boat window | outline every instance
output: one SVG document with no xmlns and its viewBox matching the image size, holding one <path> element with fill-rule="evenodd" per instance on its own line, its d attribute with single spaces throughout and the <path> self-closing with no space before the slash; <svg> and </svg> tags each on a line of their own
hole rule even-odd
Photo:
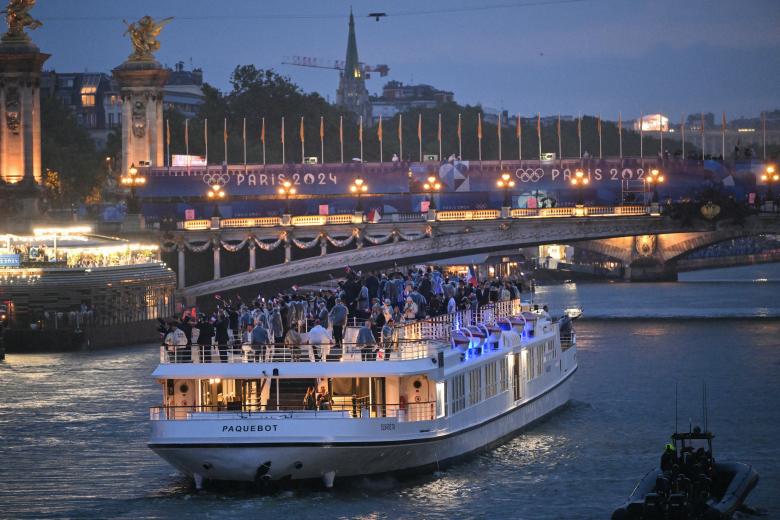
<svg viewBox="0 0 780 520">
<path fill-rule="evenodd" d="M 465 374 L 460 374 L 454 376 L 451 380 L 451 390 L 452 400 L 451 405 L 452 413 L 457 413 L 465 408 Z"/>
<path fill-rule="evenodd" d="M 485 365 L 485 397 L 486 399 L 496 395 L 497 391 L 497 365 L 494 361 Z"/>
<path fill-rule="evenodd" d="M 481 367 L 469 370 L 469 397 L 468 402 L 469 406 L 477 404 L 481 401 L 482 386 Z"/>
<path fill-rule="evenodd" d="M 507 357 L 503 357 L 500 361 L 500 371 L 499 376 L 500 386 L 500 392 L 507 391 L 509 386 L 509 365 Z"/>
</svg>

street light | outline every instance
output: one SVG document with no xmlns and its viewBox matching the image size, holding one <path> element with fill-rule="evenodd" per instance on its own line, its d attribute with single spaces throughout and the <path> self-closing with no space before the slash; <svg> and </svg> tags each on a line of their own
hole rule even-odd
<svg viewBox="0 0 780 520">
<path fill-rule="evenodd" d="M 368 186 L 365 181 L 362 177 L 357 177 L 353 182 L 350 188 L 350 192 L 357 195 L 357 201 L 356 212 L 362 212 L 363 210 L 361 195 L 368 192 Z"/>
<path fill-rule="evenodd" d="M 225 199 L 226 193 L 221 185 L 217 184 L 212 184 L 209 189 L 207 193 L 207 197 L 212 200 Z"/>
<path fill-rule="evenodd" d="M 290 214 L 290 208 L 289 201 L 290 195 L 294 195 L 297 191 L 290 181 L 284 181 L 278 189 L 279 194 L 285 197 L 285 214 Z"/>
<path fill-rule="evenodd" d="M 571 184 L 578 189 L 578 195 L 577 206 L 584 206 L 583 191 L 584 186 L 589 185 L 589 180 L 581 169 L 577 169 L 574 175 L 571 180 Z"/>
<path fill-rule="evenodd" d="M 504 172 L 506 173 L 502 173 L 500 178 L 497 182 L 498 187 L 504 190 L 504 194 L 503 207 L 511 207 L 511 199 L 509 191 L 510 189 L 515 187 L 515 181 L 511 179 L 511 174 Z"/>
<path fill-rule="evenodd" d="M 136 196 L 136 187 L 145 185 L 147 179 L 142 175 L 140 175 L 133 162 L 125 175 L 121 176 L 120 181 L 123 186 L 130 188 L 131 195 L 131 199 L 128 203 L 128 206 L 133 206 L 128 208 L 128 211 L 132 209 L 131 213 L 135 212 L 137 203 Z"/>
<path fill-rule="evenodd" d="M 425 183 L 423 185 L 423 190 L 427 193 L 429 201 L 429 210 L 434 210 L 436 209 L 434 197 L 434 192 L 441 190 L 441 184 L 435 176 L 432 175 L 427 178 Z"/>
<path fill-rule="evenodd" d="M 653 186 L 653 194 L 652 203 L 658 203 L 659 199 L 657 188 L 659 184 L 662 184 L 665 180 L 665 178 L 658 169 L 652 169 L 649 174 L 645 177 L 646 183 Z"/>
</svg>

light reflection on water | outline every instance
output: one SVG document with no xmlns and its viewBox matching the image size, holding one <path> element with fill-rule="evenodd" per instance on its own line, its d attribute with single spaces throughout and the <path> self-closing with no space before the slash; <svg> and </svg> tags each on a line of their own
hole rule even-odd
<svg viewBox="0 0 780 520">
<path fill-rule="evenodd" d="M 703 380 L 709 386 L 711 425 L 716 434 L 716 457 L 754 463 L 762 479 L 748 502 L 773 516 L 780 517 L 780 450 L 776 438 L 780 421 L 780 394 L 776 376 L 780 371 L 780 320 L 735 320 L 722 317 L 729 310 L 765 308 L 776 316 L 780 301 L 768 301 L 763 289 L 771 284 L 720 285 L 692 284 L 558 286 L 539 290 L 554 311 L 580 303 L 588 316 L 607 317 L 610 309 L 617 308 L 625 315 L 645 316 L 662 307 L 686 308 L 685 302 L 704 301 L 710 310 L 714 294 L 723 296 L 713 319 L 580 320 L 577 325 L 580 369 L 575 377 L 574 400 L 565 408 L 500 447 L 433 474 L 400 480 L 384 477 L 338 482 L 334 492 L 300 489 L 265 496 L 231 489 L 195 494 L 190 482 L 146 448 L 148 407 L 158 403 L 159 389 L 150 376 L 158 359 L 155 345 L 112 351 L 41 356 L 10 356 L 0 367 L 3 404 L 0 408 L 0 518 L 76 517 L 146 518 L 256 516 L 300 518 L 525 518 L 529 519 L 604 518 L 628 495 L 637 479 L 656 462 L 674 422 L 674 384 L 680 384 L 680 424 L 700 415 L 699 389 Z"/>
</svg>

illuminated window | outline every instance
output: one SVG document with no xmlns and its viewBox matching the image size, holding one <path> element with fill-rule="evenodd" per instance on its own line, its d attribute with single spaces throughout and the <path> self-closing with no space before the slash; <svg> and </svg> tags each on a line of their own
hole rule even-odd
<svg viewBox="0 0 780 520">
<path fill-rule="evenodd" d="M 82 106 L 95 106 L 95 102 L 96 86 L 85 86 L 81 88 L 81 98 Z"/>
</svg>

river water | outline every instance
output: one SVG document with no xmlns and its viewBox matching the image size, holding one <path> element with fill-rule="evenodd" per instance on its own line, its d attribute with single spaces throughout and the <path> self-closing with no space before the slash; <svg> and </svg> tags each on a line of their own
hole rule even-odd
<svg viewBox="0 0 780 520">
<path fill-rule="evenodd" d="M 149 377 L 157 362 L 157 347 L 152 345 L 117 350 L 49 355 L 10 355 L 0 366 L 0 518 L 229 518 L 248 517 L 303 518 L 442 518 L 606 519 L 631 491 L 636 481 L 656 463 L 674 425 L 674 387 L 679 385 L 681 426 L 701 418 L 701 382 L 708 383 L 710 427 L 716 433 L 715 458 L 743 461 L 755 465 L 762 479 L 747 502 L 770 518 L 780 518 L 780 326 L 780 265 L 686 274 L 685 282 L 673 284 L 600 284 L 539 287 L 536 296 L 555 311 L 575 305 L 583 307 L 587 318 L 578 322 L 579 369 L 572 404 L 493 451 L 479 455 L 435 474 L 399 481 L 389 477 L 337 483 L 335 491 L 299 490 L 262 495 L 228 491 L 195 493 L 190 482 L 147 449 L 147 409 L 160 401 L 159 389 Z"/>
</svg>

